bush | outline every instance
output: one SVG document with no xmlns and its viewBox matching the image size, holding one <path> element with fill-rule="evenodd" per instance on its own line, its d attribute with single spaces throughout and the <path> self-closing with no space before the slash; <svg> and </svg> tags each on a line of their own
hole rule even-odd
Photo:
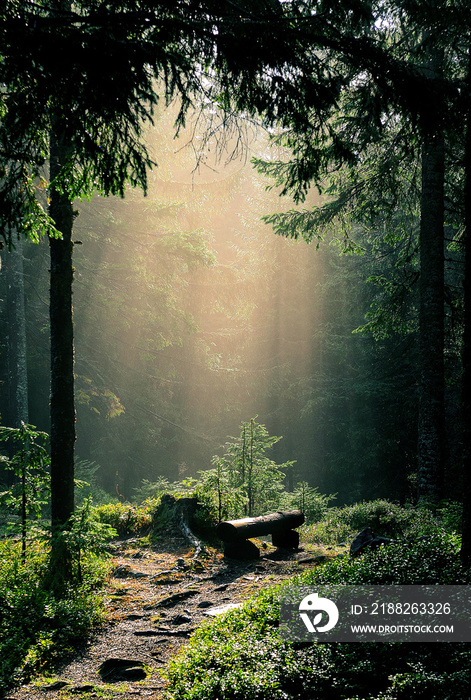
<svg viewBox="0 0 471 700">
<path fill-rule="evenodd" d="M 434 512 L 431 508 L 424 506 L 401 505 L 381 499 L 369 502 L 364 502 L 341 508 L 330 508 L 326 510 L 323 520 L 312 526 L 305 526 L 302 531 L 302 539 L 307 542 L 330 544 L 336 544 L 353 538 L 357 533 L 368 526 L 377 534 L 395 539 L 407 539 L 414 540 L 421 536 L 433 534 L 438 529 L 444 529 L 450 532 L 456 531 L 460 516 L 459 504 L 448 503 L 444 504 Z"/>
<path fill-rule="evenodd" d="M 0 544 L 0 695 L 11 686 L 24 682 L 34 673 L 45 668 L 48 663 L 73 651 L 83 642 L 87 633 L 104 619 L 103 599 L 97 592 L 109 570 L 107 562 L 94 556 L 85 556 L 82 563 L 83 583 L 70 588 L 62 600 L 56 600 L 49 591 L 42 585 L 47 566 L 47 552 L 43 542 L 34 542 L 29 546 L 24 563 L 22 563 L 20 542 L 5 541 Z"/>
<path fill-rule="evenodd" d="M 145 530 L 151 527 L 153 513 L 157 506 L 157 501 L 149 500 L 147 502 L 138 507 L 131 504 L 118 502 L 99 505 L 93 508 L 93 514 L 97 521 L 109 525 L 120 535 L 136 535 L 140 534 Z"/>
<path fill-rule="evenodd" d="M 296 646 L 285 641 L 278 632 L 280 587 L 265 590 L 242 608 L 210 622 L 195 632 L 186 648 L 169 666 L 167 697 L 173 700 L 272 700 L 342 700 L 457 700 L 467 700 L 471 695 L 471 651 L 466 644 L 345 643 L 300 645 Z M 304 585 L 329 584 L 469 584 L 471 575 L 461 567 L 458 555 L 459 538 L 437 527 L 436 523 L 428 539 L 412 544 L 403 542 L 385 546 L 354 559 L 335 559 L 290 581 Z M 396 524 L 401 523 L 404 532 L 416 531 L 408 513 L 387 510 L 376 502 L 348 511 L 347 519 L 359 528 L 374 522 L 385 523 L 390 527 L 389 534 L 397 534 Z"/>
</svg>

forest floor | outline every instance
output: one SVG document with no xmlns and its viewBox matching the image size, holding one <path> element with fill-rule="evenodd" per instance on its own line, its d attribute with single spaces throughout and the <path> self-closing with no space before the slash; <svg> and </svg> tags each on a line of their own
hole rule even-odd
<svg viewBox="0 0 471 700">
<path fill-rule="evenodd" d="M 163 697 L 165 682 L 161 672 L 188 640 L 193 630 L 210 617 L 221 613 L 238 603 L 244 602 L 263 587 L 274 585 L 339 553 L 311 546 L 292 552 L 277 550 L 265 542 L 257 542 L 262 546 L 260 560 L 243 562 L 225 559 L 221 551 L 207 547 L 206 554 L 194 561 L 192 548 L 179 537 L 170 537 L 156 545 L 142 547 L 137 539 L 123 539 L 114 543 L 113 572 L 107 585 L 107 623 L 51 676 L 38 678 L 26 685 L 11 691 L 7 696 L 8 700 L 60 700 L 96 698 L 109 699 L 145 698 L 155 700 Z"/>
</svg>

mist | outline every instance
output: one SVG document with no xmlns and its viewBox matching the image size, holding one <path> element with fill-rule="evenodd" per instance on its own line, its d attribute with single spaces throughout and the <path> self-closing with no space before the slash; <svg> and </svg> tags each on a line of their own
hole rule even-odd
<svg viewBox="0 0 471 700">
<path fill-rule="evenodd" d="M 113 496 L 132 501 L 143 479 L 154 482 L 163 477 L 171 481 L 187 479 L 210 467 L 212 455 L 221 454 L 227 438 L 238 435 L 240 423 L 256 416 L 272 435 L 282 436 L 272 455 L 277 462 L 296 460 L 286 485 L 290 489 L 301 479 L 325 493 L 337 493 L 339 503 L 398 492 L 398 473 L 408 476 L 399 447 L 384 457 L 385 429 L 405 434 L 403 442 L 415 440 L 398 422 L 394 406 L 381 408 L 381 389 L 371 389 L 372 368 L 385 359 L 372 339 L 352 332 L 363 320 L 371 300 L 361 281 L 366 275 L 361 257 L 339 255 L 335 232 L 319 245 L 278 237 L 261 217 L 293 207 L 250 163 L 251 156 L 280 157 L 269 149 L 268 136 L 262 129 L 230 132 L 220 141 L 210 142 L 192 125 L 175 140 L 172 111 L 162 113 L 149 136 L 157 166 L 149 175 L 147 196 L 130 188 L 123 199 L 94 196 L 90 202 L 78 203 L 74 232 L 74 300 L 77 431 L 76 464 L 79 477 L 92 466 L 99 486 Z M 28 339 L 30 421 L 48 431 L 47 243 L 25 245 L 25 280 Z M 319 200 L 314 191 L 303 206 L 314 206 Z"/>
</svg>

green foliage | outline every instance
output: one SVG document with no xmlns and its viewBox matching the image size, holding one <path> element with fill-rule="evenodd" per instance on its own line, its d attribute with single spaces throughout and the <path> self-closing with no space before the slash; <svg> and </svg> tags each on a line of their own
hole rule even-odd
<svg viewBox="0 0 471 700">
<path fill-rule="evenodd" d="M 279 507 L 286 472 L 295 463 L 291 461 L 277 464 L 265 454 L 282 438 L 269 435 L 265 426 L 256 422 L 254 418 L 241 424 L 239 436 L 226 443 L 223 457 L 216 456 L 212 458 L 213 470 L 201 471 L 202 490 L 212 494 L 219 521 L 228 517 L 252 516 L 263 514 Z"/>
<path fill-rule="evenodd" d="M 0 442 L 11 441 L 17 448 L 15 454 L 11 459 L 3 458 L 6 469 L 11 470 L 16 478 L 16 483 L 7 491 L 0 493 L 0 501 L 15 514 L 20 516 L 22 545 L 22 551 L 25 552 L 28 532 L 31 527 L 30 522 L 32 515 L 37 521 L 41 516 L 42 507 L 46 504 L 49 491 L 49 476 L 47 468 L 51 462 L 45 446 L 48 437 L 46 433 L 36 430 L 34 426 L 28 425 L 22 422 L 20 428 L 12 428 L 0 426 Z"/>
<path fill-rule="evenodd" d="M 436 511 L 424 506 L 415 507 L 411 505 L 402 506 L 386 500 L 379 499 L 372 501 L 367 501 L 340 508 L 330 508 L 326 510 L 324 519 L 313 526 L 308 526 L 303 528 L 304 541 L 329 544 L 335 544 L 350 539 L 362 529 L 369 527 L 377 534 L 393 538 L 415 538 L 436 532 L 437 527 L 442 527 L 451 533 L 460 529 L 459 524 L 460 505 L 452 503 L 444 503 Z"/>
<path fill-rule="evenodd" d="M 466 644 L 377 643 L 371 644 L 315 644 L 297 647 L 283 640 L 278 631 L 280 586 L 264 590 L 241 608 L 206 624 L 196 631 L 186 648 L 169 666 L 167 697 L 172 700 L 261 700 L 267 697 L 277 700 L 313 698 L 325 700 L 398 700 L 431 698 L 435 700 L 468 699 L 471 686 L 471 652 Z M 422 509 L 386 509 L 384 501 L 345 509 L 345 521 L 359 525 L 383 523 L 397 533 L 400 526 L 411 532 L 413 516 L 428 524 L 430 536 L 417 542 L 403 542 L 385 546 L 356 558 L 336 558 L 297 577 L 289 582 L 309 586 L 320 584 L 470 584 L 470 575 L 461 565 L 458 554 L 459 540 L 431 520 L 423 520 Z"/>
<path fill-rule="evenodd" d="M 73 557 L 73 562 L 76 567 L 76 578 L 80 584 L 83 580 L 82 562 L 85 555 L 98 554 L 103 554 L 106 548 L 107 541 L 118 534 L 116 530 L 108 524 L 100 521 L 97 517 L 97 513 L 92 508 L 92 497 L 90 496 L 85 499 L 83 503 L 74 513 L 71 519 L 70 526 L 63 534 L 63 536 Z"/>
<path fill-rule="evenodd" d="M 152 516 L 158 502 L 150 500 L 139 507 L 125 503 L 108 503 L 99 505 L 93 508 L 93 517 L 100 523 L 108 525 L 120 535 L 136 535 L 151 527 L 152 521 Z"/>
<path fill-rule="evenodd" d="M 176 497 L 180 497 L 184 496 L 189 497 L 193 495 L 198 484 L 198 480 L 191 478 L 184 479 L 177 481 L 171 482 L 163 476 L 159 476 L 156 481 L 151 482 L 149 479 L 143 479 L 140 487 L 134 489 L 136 495 L 136 499 L 138 503 L 154 502 L 159 500 L 164 493 L 173 495 Z"/>
<path fill-rule="evenodd" d="M 26 681 L 32 674 L 46 669 L 49 662 L 66 657 L 82 644 L 91 628 L 101 623 L 105 617 L 102 596 L 97 592 L 109 570 L 109 565 L 94 555 L 86 555 L 82 562 L 83 582 L 70 587 L 63 598 L 59 600 L 43 584 L 47 569 L 47 548 L 43 542 L 36 541 L 31 544 L 26 553 L 26 557 L 22 559 L 20 543 L 9 540 L 0 542 L 0 694 L 13 685 Z"/>
<path fill-rule="evenodd" d="M 306 522 L 312 523 L 322 520 L 328 511 L 329 502 L 335 499 L 335 495 L 326 495 L 319 493 L 318 487 L 311 487 L 306 481 L 298 482 L 293 492 L 286 492 L 282 494 L 281 503 L 282 508 L 287 509 L 299 509 L 305 514 Z"/>
<path fill-rule="evenodd" d="M 417 585 L 422 584 L 468 584 L 470 574 L 462 567 L 459 557 L 460 539 L 436 527 L 434 532 L 430 534 L 424 539 L 413 542 L 405 541 L 381 547 L 355 558 L 339 558 L 329 562 L 328 566 L 318 568 L 306 574 L 302 581 L 309 585 L 315 583 L 364 584 L 380 585 L 401 584 Z"/>
<path fill-rule="evenodd" d="M 90 496 L 95 504 L 102 503 L 110 503 L 110 495 L 99 486 L 97 473 L 101 470 L 101 465 L 89 460 L 76 460 L 75 465 L 75 503 L 80 506 Z"/>
</svg>

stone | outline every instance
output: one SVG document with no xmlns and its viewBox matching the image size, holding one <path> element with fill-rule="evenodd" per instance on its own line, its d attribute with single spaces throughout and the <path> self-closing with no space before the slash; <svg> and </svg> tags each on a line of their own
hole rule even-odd
<svg viewBox="0 0 471 700">
<path fill-rule="evenodd" d="M 356 556 L 368 549 L 375 549 L 379 546 L 396 542 L 393 539 L 381 536 L 375 535 L 371 529 L 372 528 L 367 527 L 358 534 L 353 541 L 350 547 L 350 556 Z"/>
<path fill-rule="evenodd" d="M 240 607 L 244 604 L 241 602 L 238 603 L 229 603 L 218 606 L 213 607 L 205 611 L 205 614 L 211 616 L 217 616 L 225 613 Z"/>
<path fill-rule="evenodd" d="M 161 600 L 155 604 L 155 607 L 166 607 L 171 606 L 188 598 L 194 595 L 197 595 L 198 591 L 193 589 L 188 590 L 180 592 L 166 597 Z"/>
<path fill-rule="evenodd" d="M 164 577 L 155 576 L 151 578 L 151 580 L 154 585 L 161 585 L 163 586 L 176 584 L 180 582 L 180 578 L 176 578 Z"/>
<path fill-rule="evenodd" d="M 187 624 L 191 622 L 191 617 L 187 615 L 182 614 L 178 614 L 171 622 L 175 625 Z"/>
<path fill-rule="evenodd" d="M 187 628 L 183 630 L 181 629 L 173 629 L 166 627 L 159 627 L 158 629 L 161 635 L 170 636 L 184 636 L 186 637 L 191 635 L 195 631 L 196 627 Z"/>
<path fill-rule="evenodd" d="M 99 666 L 99 673 L 104 680 L 144 680 L 147 676 L 144 666 L 144 662 L 134 659 L 108 658 Z"/>
<path fill-rule="evenodd" d="M 305 557 L 297 559 L 297 561 L 300 565 L 303 564 L 313 563 L 317 561 L 315 560 L 318 559 L 314 556 L 307 556 L 309 557 Z"/>
<path fill-rule="evenodd" d="M 132 573 L 131 572 L 131 567 L 128 565 L 121 564 L 123 565 L 119 565 L 112 573 L 112 576 L 116 578 L 126 578 L 131 577 Z"/>
<path fill-rule="evenodd" d="M 205 601 L 201 601 L 197 606 L 199 608 L 207 608 L 212 607 L 213 604 L 212 601 L 206 600 Z"/>
<path fill-rule="evenodd" d="M 58 680 L 48 685 L 42 686 L 41 690 L 46 691 L 53 691 L 62 689 L 70 685 L 70 682 L 69 682 L 62 680 Z"/>
<path fill-rule="evenodd" d="M 160 634 L 157 630 L 151 629 L 144 629 L 140 630 L 136 630 L 133 634 L 136 636 L 149 637 L 160 636 L 161 632 Z"/>
</svg>

